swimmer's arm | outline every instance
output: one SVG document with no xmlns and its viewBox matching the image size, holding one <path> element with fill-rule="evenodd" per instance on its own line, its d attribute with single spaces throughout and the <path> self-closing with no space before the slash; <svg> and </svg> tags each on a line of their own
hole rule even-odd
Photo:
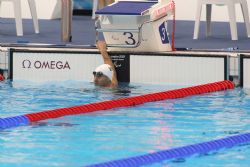
<svg viewBox="0 0 250 167">
<path fill-rule="evenodd" d="M 97 42 L 97 46 L 99 49 L 103 58 L 105 64 L 109 64 L 111 67 L 113 71 L 112 82 L 112 86 L 116 87 L 118 84 L 117 75 L 114 64 L 113 63 L 107 51 L 105 42 L 99 41 Z"/>
</svg>

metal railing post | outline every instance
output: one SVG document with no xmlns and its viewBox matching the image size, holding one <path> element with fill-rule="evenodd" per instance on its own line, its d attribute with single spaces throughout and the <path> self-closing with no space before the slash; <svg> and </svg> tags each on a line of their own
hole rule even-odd
<svg viewBox="0 0 250 167">
<path fill-rule="evenodd" d="M 71 28 L 72 24 L 72 0 L 61 0 L 61 41 L 64 42 L 71 42 L 72 40 Z"/>
</svg>

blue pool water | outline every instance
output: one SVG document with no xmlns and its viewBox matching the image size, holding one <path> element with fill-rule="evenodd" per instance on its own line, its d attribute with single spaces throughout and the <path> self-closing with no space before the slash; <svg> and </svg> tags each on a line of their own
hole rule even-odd
<svg viewBox="0 0 250 167">
<path fill-rule="evenodd" d="M 81 166 L 144 154 L 167 149 L 221 138 L 232 135 L 250 132 L 250 91 L 245 89 L 237 88 L 237 89 L 178 99 L 159 101 L 136 106 L 95 112 L 81 115 L 63 117 L 39 122 L 29 126 L 18 127 L 0 131 L 0 167 L 13 167 L 18 166 L 41 167 L 48 166 L 55 167 L 59 166 L 66 167 Z M 12 83 L 7 81 L 0 83 L 0 118 L 4 117 L 13 116 L 56 108 L 78 105 L 136 95 L 167 90 L 176 88 L 174 86 L 154 85 L 141 85 L 137 84 L 123 85 L 119 90 L 108 90 L 94 87 L 92 83 L 82 82 L 68 82 L 37 84 L 22 82 L 16 82 Z M 249 166 L 250 162 L 250 144 L 244 145 L 209 153 L 204 155 L 195 155 L 191 157 L 156 163 L 149 166 L 229 166 Z"/>
</svg>

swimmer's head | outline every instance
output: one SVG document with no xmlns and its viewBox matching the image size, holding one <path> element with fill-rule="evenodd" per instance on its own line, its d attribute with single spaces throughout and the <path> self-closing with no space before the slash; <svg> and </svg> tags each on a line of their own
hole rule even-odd
<svg viewBox="0 0 250 167">
<path fill-rule="evenodd" d="M 94 81 L 95 85 L 101 86 L 104 87 L 109 87 L 111 85 L 112 81 L 113 71 L 110 65 L 106 64 L 101 64 L 103 65 L 98 66 L 93 73 L 94 77 Z"/>
</svg>

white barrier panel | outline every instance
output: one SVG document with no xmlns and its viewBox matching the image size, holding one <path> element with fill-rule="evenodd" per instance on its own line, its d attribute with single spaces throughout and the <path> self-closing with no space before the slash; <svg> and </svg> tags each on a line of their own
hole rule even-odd
<svg viewBox="0 0 250 167">
<path fill-rule="evenodd" d="M 242 86 L 245 88 L 250 88 L 250 55 L 241 55 L 241 60 L 240 65 L 241 65 L 240 69 L 241 69 L 240 73 L 241 85 Z"/>
<path fill-rule="evenodd" d="M 51 81 L 79 80 L 83 80 L 92 81 L 93 77 L 92 73 L 97 66 L 103 63 L 101 55 L 97 53 L 89 53 L 85 52 L 83 53 L 79 52 L 75 53 L 71 52 L 43 52 L 39 51 L 39 52 L 15 51 L 11 51 L 10 58 L 10 77 L 14 80 L 26 80 L 38 82 Z"/>
<path fill-rule="evenodd" d="M 229 72 L 228 73 L 229 63 L 227 55 L 203 55 L 199 55 L 183 53 L 149 53 L 151 54 L 137 53 L 136 55 L 122 52 L 111 52 L 110 55 L 116 68 L 118 80 L 122 82 L 148 83 L 155 84 L 186 85 L 204 84 L 204 83 L 220 81 L 228 78 Z M 54 50 L 50 51 L 38 50 L 24 50 L 17 49 L 13 50 L 10 50 L 9 73 L 9 78 L 15 80 L 25 80 L 37 82 L 75 80 L 88 81 L 92 81 L 93 77 L 92 73 L 97 66 L 103 63 L 102 57 L 97 50 L 83 49 L 81 52 L 77 51 L 62 51 Z"/>
<path fill-rule="evenodd" d="M 209 57 L 211 56 L 193 55 L 168 55 L 149 55 L 145 56 L 139 55 L 131 55 L 130 58 L 130 82 L 151 83 L 158 84 L 181 85 L 188 85 L 203 84 L 211 82 L 220 81 L 228 78 L 228 71 L 227 56 L 215 56 Z"/>
</svg>

